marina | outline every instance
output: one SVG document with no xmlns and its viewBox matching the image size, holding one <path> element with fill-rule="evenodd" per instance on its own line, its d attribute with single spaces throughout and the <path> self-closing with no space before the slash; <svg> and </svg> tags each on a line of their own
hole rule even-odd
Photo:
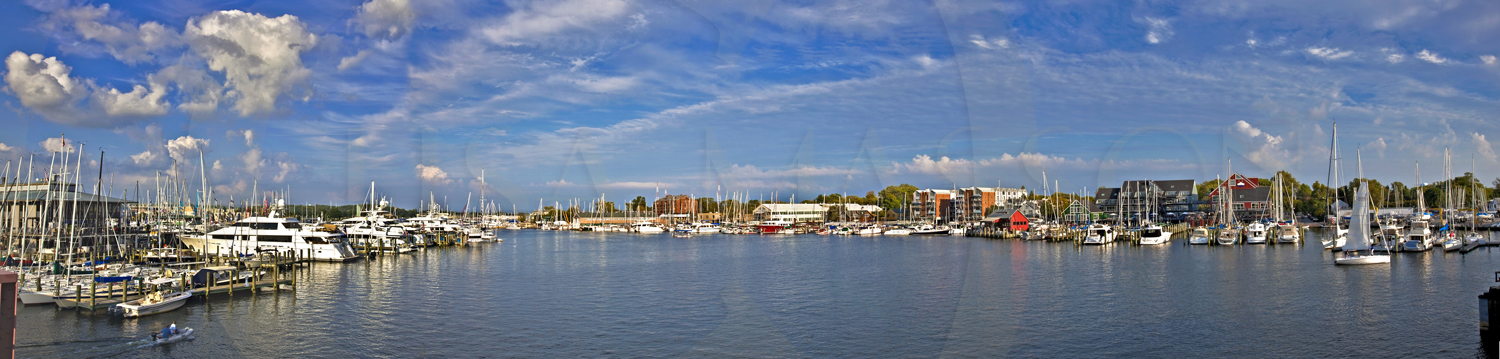
<svg viewBox="0 0 1500 359">
<path fill-rule="evenodd" d="M 327 358 L 1500 358 L 1500 236 L 1500 42 L 1478 40 L 1500 32 L 1500 1 L 873 1 L 400 0 L 183 2 L 0 0 L 4 68 L 0 70 L 0 358 Z"/>
<path fill-rule="evenodd" d="M 696 235 L 680 239 L 669 235 L 571 231 L 497 230 L 503 242 L 437 249 L 339 264 L 313 263 L 296 272 L 297 290 L 196 296 L 176 311 L 132 319 L 92 311 L 28 305 L 20 310 L 19 356 L 43 358 L 196 356 L 444 356 L 553 357 L 713 355 L 731 353 L 755 356 L 859 356 L 1106 357 L 1131 356 L 1300 357 L 1475 356 L 1479 351 L 1474 298 L 1451 293 L 1477 293 L 1493 282 L 1492 269 L 1500 264 L 1500 251 L 1485 248 L 1466 255 L 1434 251 L 1397 255 L 1389 267 L 1331 266 L 1333 254 L 1314 245 L 1191 246 L 1178 239 L 1166 245 L 1081 246 L 1068 243 L 947 236 Z M 196 329 L 195 339 L 167 347 L 130 344 L 171 322 Z M 1403 330 L 1421 331 L 1422 341 L 1391 341 L 1381 334 Z M 1317 244 L 1323 229 L 1312 229 L 1308 241 Z"/>
</svg>

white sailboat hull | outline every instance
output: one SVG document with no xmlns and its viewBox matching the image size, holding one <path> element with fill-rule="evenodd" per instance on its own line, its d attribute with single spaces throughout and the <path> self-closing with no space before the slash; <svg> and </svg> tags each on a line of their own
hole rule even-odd
<svg viewBox="0 0 1500 359">
<path fill-rule="evenodd" d="M 1379 255 L 1370 254 L 1366 255 L 1341 256 L 1335 259 L 1335 264 L 1340 265 L 1356 265 L 1379 264 L 1389 264 L 1391 259 L 1389 255 Z"/>
<path fill-rule="evenodd" d="M 1170 241 L 1171 236 L 1173 232 L 1168 232 L 1162 231 L 1160 236 L 1152 237 L 1143 237 L 1139 240 L 1141 245 L 1157 245 L 1164 244 Z"/>
<path fill-rule="evenodd" d="M 21 290 L 19 297 L 23 305 L 31 305 L 52 304 L 55 300 L 51 294 L 47 294 L 25 290 Z"/>
</svg>

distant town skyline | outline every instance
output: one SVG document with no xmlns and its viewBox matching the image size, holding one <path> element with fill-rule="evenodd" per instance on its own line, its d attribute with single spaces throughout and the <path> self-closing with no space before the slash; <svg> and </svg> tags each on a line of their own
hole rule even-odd
<svg viewBox="0 0 1500 359">
<path fill-rule="evenodd" d="M 1452 148 L 1453 176 L 1472 171 L 1487 184 L 1500 175 L 1500 160 L 1489 140 L 1500 126 L 1500 44 L 1489 38 L 1500 31 L 1500 3 L 1477 1 L 1421 2 L 970 2 L 825 1 L 745 4 L 592 0 L 483 2 L 339 1 L 95 2 L 29 0 L 0 3 L 0 16 L 13 35 L 0 41 L 5 59 L 0 158 L 13 161 L 35 153 L 43 167 L 62 136 L 84 144 L 85 169 L 105 150 L 104 171 L 119 189 L 151 181 L 157 172 L 176 168 L 196 187 L 200 149 L 217 199 L 246 198 L 253 188 L 290 191 L 292 203 L 358 203 L 372 183 L 395 205 L 409 209 L 430 196 L 448 196 L 452 208 L 470 193 L 522 210 L 602 194 L 615 203 L 666 193 L 708 197 L 733 191 L 804 199 L 827 193 L 863 194 L 903 182 L 922 188 L 1044 186 L 1091 195 L 1095 188 L 1137 179 L 1206 181 L 1234 172 L 1262 178 L 1284 169 L 1305 183 L 1325 182 L 1332 126 L 1337 121 L 1345 182 L 1355 177 L 1356 157 L 1363 157 L 1365 177 L 1414 184 L 1419 161 L 1423 182 L 1443 181 L 1443 149 Z"/>
</svg>

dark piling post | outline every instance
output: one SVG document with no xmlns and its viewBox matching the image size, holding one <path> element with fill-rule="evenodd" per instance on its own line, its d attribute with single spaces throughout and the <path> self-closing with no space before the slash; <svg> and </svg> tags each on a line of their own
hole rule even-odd
<svg viewBox="0 0 1500 359">
<path fill-rule="evenodd" d="M 0 338 L 0 355 L 7 355 L 12 358 L 14 357 L 17 311 L 19 290 L 23 282 L 19 280 L 19 276 L 15 273 L 0 269 L 0 335 L 9 338 Z"/>
<path fill-rule="evenodd" d="M 1495 359 L 1500 357 L 1500 337 L 1491 328 L 1493 316 L 1500 312 L 1500 286 L 1493 286 L 1486 292 L 1478 296 L 1479 300 L 1478 305 L 1480 326 L 1481 346 L 1486 358 Z M 1497 282 L 1500 282 L 1500 272 L 1496 272 L 1496 276 Z"/>
</svg>

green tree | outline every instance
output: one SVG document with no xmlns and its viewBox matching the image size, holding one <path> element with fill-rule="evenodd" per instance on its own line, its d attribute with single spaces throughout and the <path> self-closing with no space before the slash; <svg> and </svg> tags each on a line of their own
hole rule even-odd
<svg viewBox="0 0 1500 359">
<path fill-rule="evenodd" d="M 642 196 L 637 196 L 635 199 L 631 200 L 629 210 L 634 211 L 647 211 L 650 209 L 647 200 Z"/>
<path fill-rule="evenodd" d="M 887 187 L 878 192 L 879 200 L 879 205 L 886 210 L 902 210 L 903 205 L 911 200 L 911 195 L 920 189 L 910 184 L 903 183 L 903 184 Z"/>
</svg>

